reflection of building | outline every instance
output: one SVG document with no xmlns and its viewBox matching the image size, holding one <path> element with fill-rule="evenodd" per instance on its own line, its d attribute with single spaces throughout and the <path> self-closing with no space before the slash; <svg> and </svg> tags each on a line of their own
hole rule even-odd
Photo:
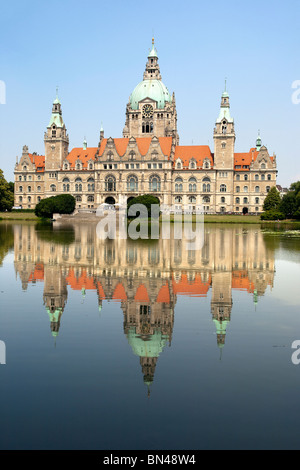
<svg viewBox="0 0 300 470">
<path fill-rule="evenodd" d="M 276 155 L 270 156 L 259 135 L 254 147 L 243 153 L 235 153 L 235 143 L 236 137 L 234 123 L 230 110 L 229 95 L 225 88 L 221 98 L 220 110 L 214 126 L 214 147 L 212 151 L 207 145 L 191 146 L 180 146 L 177 128 L 177 116 L 175 94 L 170 94 L 161 79 L 157 53 L 153 42 L 142 81 L 135 88 L 126 107 L 126 119 L 122 138 L 104 138 L 104 132 L 101 126 L 99 143 L 97 147 L 87 147 L 86 139 L 82 147 L 69 150 L 69 139 L 63 118 L 61 103 L 57 96 L 53 103 L 51 118 L 44 136 L 45 156 L 29 153 L 28 147 L 24 146 L 21 158 L 15 167 L 15 204 L 27 208 L 33 208 L 41 199 L 55 194 L 70 193 L 75 196 L 78 208 L 87 208 L 96 207 L 102 203 L 124 203 L 128 198 L 147 193 L 155 194 L 163 204 L 189 207 L 192 211 L 198 205 L 203 205 L 206 212 L 261 212 L 265 196 L 271 187 L 276 185 Z"/>
<path fill-rule="evenodd" d="M 199 251 L 190 251 L 186 249 L 186 240 L 154 240 L 147 242 L 118 239 L 114 240 L 101 240 L 96 237 L 96 224 L 87 225 L 78 223 L 71 227 L 75 231 L 70 243 L 63 244 L 59 236 L 60 244 L 43 240 L 33 225 L 14 225 L 15 249 L 15 268 L 22 282 L 22 286 L 25 290 L 30 282 L 44 281 L 44 303 L 50 318 L 51 330 L 55 337 L 58 333 L 61 319 L 67 300 L 67 286 L 74 290 L 82 291 L 83 296 L 90 291 L 94 291 L 98 297 L 99 310 L 105 300 L 119 301 L 124 317 L 124 332 L 133 351 L 139 358 L 145 383 L 150 385 L 153 380 L 158 358 L 166 345 L 171 343 L 174 321 L 174 311 L 178 296 L 206 297 L 211 288 L 211 312 L 217 335 L 217 344 L 222 349 L 225 343 L 226 328 L 231 317 L 232 303 L 232 290 L 245 291 L 252 295 L 254 302 L 265 293 L 268 285 L 273 286 L 274 270 L 274 253 L 265 245 L 262 233 L 254 226 L 245 229 L 240 226 L 204 226 L 204 245 Z"/>
</svg>

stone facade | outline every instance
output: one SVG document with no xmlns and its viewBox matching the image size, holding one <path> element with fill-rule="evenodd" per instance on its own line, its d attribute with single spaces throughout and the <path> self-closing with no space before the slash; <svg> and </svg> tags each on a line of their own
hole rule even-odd
<svg viewBox="0 0 300 470">
<path fill-rule="evenodd" d="M 68 193 L 75 195 L 78 209 L 94 209 L 101 203 L 120 204 L 126 203 L 128 198 L 144 194 L 155 194 L 162 203 L 195 211 L 196 206 L 203 206 L 206 213 L 260 213 L 267 193 L 272 186 L 276 186 L 277 167 L 275 155 L 270 156 L 266 147 L 262 145 L 260 135 L 255 142 L 257 146 L 244 153 L 235 153 L 235 142 L 236 138 L 233 119 L 230 113 L 229 95 L 226 90 L 222 93 L 220 111 L 214 127 L 214 152 L 207 146 L 180 146 L 177 128 L 177 117 L 175 95 L 169 93 L 162 81 L 158 61 L 157 53 L 153 42 L 142 81 L 137 86 L 131 95 L 126 108 L 126 119 L 122 138 L 104 138 L 104 132 L 101 127 L 98 147 L 88 147 L 85 140 L 82 147 L 69 150 L 69 140 L 63 119 L 61 104 L 57 96 L 54 102 L 50 122 L 44 135 L 45 149 L 45 156 L 30 154 L 24 145 L 22 155 L 15 167 L 15 205 L 33 209 L 42 198 L 57 194 Z"/>
</svg>

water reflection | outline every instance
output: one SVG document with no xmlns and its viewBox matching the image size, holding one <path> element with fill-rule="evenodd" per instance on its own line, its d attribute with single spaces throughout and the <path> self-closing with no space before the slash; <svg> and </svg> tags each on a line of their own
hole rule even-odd
<svg viewBox="0 0 300 470">
<path fill-rule="evenodd" d="M 175 240 L 133 241 L 120 239 L 112 240 L 99 240 L 96 235 L 96 224 L 76 224 L 72 226 L 58 226 L 53 229 L 19 224 L 14 225 L 15 268 L 25 291 L 29 283 L 44 282 L 43 302 L 49 318 L 52 335 L 56 338 L 61 327 L 63 313 L 72 290 L 81 291 L 83 298 L 91 291 L 97 294 L 99 311 L 108 299 L 119 303 L 124 315 L 124 332 L 133 352 L 139 359 L 145 383 L 149 386 L 153 381 L 158 358 L 167 344 L 171 344 L 174 321 L 174 310 L 179 296 L 207 297 L 209 290 L 211 297 L 211 316 L 215 326 L 218 346 L 221 351 L 224 346 L 227 327 L 231 317 L 233 288 L 253 297 L 254 307 L 269 286 L 273 287 L 274 273 L 274 251 L 266 242 L 259 227 L 225 226 L 205 226 L 203 247 L 200 251 L 186 250 L 186 240 Z"/>
</svg>

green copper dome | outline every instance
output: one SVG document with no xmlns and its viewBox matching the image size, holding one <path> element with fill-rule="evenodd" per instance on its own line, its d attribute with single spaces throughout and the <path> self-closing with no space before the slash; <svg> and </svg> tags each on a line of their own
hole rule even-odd
<svg viewBox="0 0 300 470">
<path fill-rule="evenodd" d="M 171 96 L 168 90 L 161 80 L 153 79 L 146 79 L 139 83 L 134 90 L 130 97 L 130 101 L 131 109 L 136 110 L 138 109 L 138 103 L 146 98 L 149 98 L 157 102 L 158 109 L 163 109 L 166 102 L 171 102 Z"/>
<path fill-rule="evenodd" d="M 150 336 L 148 341 L 143 340 L 136 332 L 136 328 L 130 328 L 127 335 L 128 341 L 135 355 L 142 357 L 150 357 L 154 358 L 159 356 L 167 342 L 168 338 L 167 336 L 162 334 L 160 330 L 155 332 L 154 334 Z"/>
</svg>

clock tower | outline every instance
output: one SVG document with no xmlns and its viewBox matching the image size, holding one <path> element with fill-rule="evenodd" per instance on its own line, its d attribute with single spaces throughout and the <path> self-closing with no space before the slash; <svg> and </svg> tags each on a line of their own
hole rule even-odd
<svg viewBox="0 0 300 470">
<path fill-rule="evenodd" d="M 154 46 L 154 37 L 152 40 L 152 48 L 148 55 L 148 59 L 143 77 L 143 81 L 138 84 L 130 96 L 126 109 L 126 119 L 125 126 L 123 130 L 123 137 L 174 137 L 178 146 L 179 138 L 177 131 L 177 116 L 175 98 L 174 92 L 172 97 L 167 88 L 162 81 L 158 61 L 157 51 Z"/>
<path fill-rule="evenodd" d="M 51 118 L 48 126 L 44 136 L 45 150 L 45 171 L 56 170 L 61 169 L 63 160 L 67 157 L 68 153 L 69 138 L 66 131 L 66 127 L 63 120 L 62 113 L 61 103 L 57 95 L 53 103 Z"/>
</svg>

